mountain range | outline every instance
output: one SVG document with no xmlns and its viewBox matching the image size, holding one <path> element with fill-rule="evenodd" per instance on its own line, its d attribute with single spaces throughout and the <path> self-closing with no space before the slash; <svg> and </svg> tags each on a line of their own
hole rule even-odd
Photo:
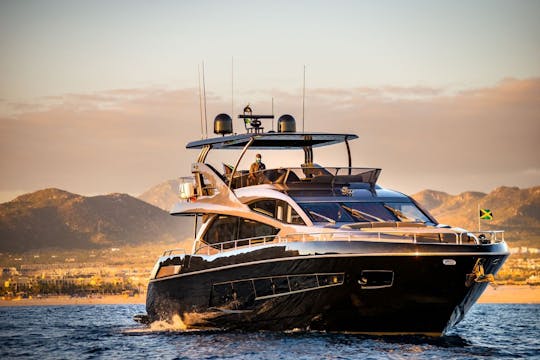
<svg viewBox="0 0 540 360">
<path fill-rule="evenodd" d="M 505 230 L 505 239 L 513 245 L 540 246 L 540 186 L 524 189 L 502 186 L 487 194 L 479 192 L 466 192 L 456 195 L 450 195 L 444 192 L 429 190 L 422 191 L 411 196 L 436 218 L 439 222 L 476 231 L 480 225 L 482 230 Z M 479 220 L 479 209 L 490 209 L 493 215 L 493 220 Z"/>
<path fill-rule="evenodd" d="M 155 242 L 165 242 L 180 241 L 192 235 L 192 226 L 187 224 L 187 218 L 170 216 L 166 211 L 126 194 L 114 194 L 86 197 L 58 189 L 50 188 L 19 196 L 12 201 L 0 204 L 0 251 L 9 251 L 18 252 L 33 249 L 53 248 L 70 249 L 85 249 L 126 245 L 132 245 Z"/>
</svg>

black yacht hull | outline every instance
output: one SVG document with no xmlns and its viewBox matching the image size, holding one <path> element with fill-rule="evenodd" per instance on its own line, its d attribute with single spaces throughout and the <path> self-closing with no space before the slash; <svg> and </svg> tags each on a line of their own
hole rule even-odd
<svg viewBox="0 0 540 360">
<path fill-rule="evenodd" d="M 165 320 L 179 314 L 188 326 L 254 330 L 281 330 L 304 329 L 375 334 L 416 334 L 439 335 L 460 321 L 488 285 L 478 273 L 479 265 L 486 274 L 495 274 L 508 256 L 506 245 L 386 244 L 355 242 L 311 242 L 247 249 L 215 256 L 182 256 L 161 258 L 161 267 L 174 266 L 179 270 L 177 274 L 154 279 L 149 283 L 146 308 L 150 320 Z"/>
</svg>

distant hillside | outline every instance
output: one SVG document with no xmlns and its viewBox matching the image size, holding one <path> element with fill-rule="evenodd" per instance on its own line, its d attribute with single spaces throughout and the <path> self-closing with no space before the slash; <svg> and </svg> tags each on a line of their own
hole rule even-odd
<svg viewBox="0 0 540 360">
<path fill-rule="evenodd" d="M 180 241 L 191 235 L 192 227 L 186 218 L 171 216 L 165 211 L 125 194 L 115 194 L 87 197 L 52 188 L 23 195 L 9 202 L 0 204 L 0 251 L 20 251 L 47 248 L 78 249 L 118 246 L 124 244 L 138 244 L 162 241 Z"/>
<path fill-rule="evenodd" d="M 138 197 L 139 199 L 149 203 L 166 211 L 169 212 L 175 203 L 179 202 L 179 181 L 175 179 L 172 179 L 159 184 L 151 188 L 142 194 Z"/>
<path fill-rule="evenodd" d="M 506 239 L 509 243 L 540 247 L 540 186 L 524 189 L 520 189 L 516 187 L 500 187 L 487 194 L 476 192 L 465 192 L 458 195 L 452 195 L 442 192 L 430 190 L 425 190 L 411 196 L 436 217 L 439 222 L 476 231 L 478 227 L 478 206 L 492 210 L 494 217 L 492 221 L 481 220 L 482 229 L 492 230 L 499 229 L 506 231 Z"/>
</svg>

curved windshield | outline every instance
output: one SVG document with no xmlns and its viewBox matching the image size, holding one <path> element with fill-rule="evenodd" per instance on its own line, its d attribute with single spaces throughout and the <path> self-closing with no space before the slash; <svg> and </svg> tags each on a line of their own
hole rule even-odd
<svg viewBox="0 0 540 360">
<path fill-rule="evenodd" d="M 384 222 L 391 221 L 389 222 L 399 221 L 397 217 L 390 211 L 386 207 L 385 209 L 384 203 L 362 203 L 356 202 L 354 203 L 343 203 L 342 206 L 354 216 L 356 222 Z"/>
<path fill-rule="evenodd" d="M 405 222 L 416 222 L 429 223 L 433 222 L 413 203 L 385 203 L 385 207 L 395 215 L 400 221 Z"/>
<path fill-rule="evenodd" d="M 334 224 L 338 222 L 346 222 L 350 223 L 363 222 L 408 222 L 433 223 L 414 203 L 406 202 L 345 202 L 343 203 L 333 202 L 327 203 L 303 203 L 299 204 L 314 222 L 326 222 Z"/>
<path fill-rule="evenodd" d="M 317 222 L 327 222 L 331 223 L 342 222 L 354 222 L 353 218 L 341 207 L 339 203 L 305 203 L 300 205 L 310 217 L 312 221 Z"/>
</svg>

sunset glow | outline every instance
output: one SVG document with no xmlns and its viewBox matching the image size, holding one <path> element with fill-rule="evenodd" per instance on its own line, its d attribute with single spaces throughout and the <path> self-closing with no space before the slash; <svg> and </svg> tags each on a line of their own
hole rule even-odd
<svg viewBox="0 0 540 360">
<path fill-rule="evenodd" d="M 7 201 L 22 193 L 53 186 L 82 194 L 125 192 L 136 195 L 162 181 L 184 175 L 196 153 L 185 149 L 186 142 L 200 138 L 197 66 L 205 60 L 209 122 L 218 113 L 231 111 L 231 75 L 234 67 L 234 116 L 249 102 L 257 112 L 270 112 L 273 97 L 276 116 L 287 112 L 302 119 L 302 70 L 306 64 L 306 131 L 353 132 L 361 137 L 352 143 L 354 166 L 382 167 L 381 185 L 410 193 L 429 188 L 455 193 L 467 190 L 489 191 L 500 185 L 529 187 L 540 183 L 540 163 L 538 139 L 540 132 L 540 3 L 533 1 L 486 1 L 449 3 L 340 1 L 272 2 L 271 6 L 260 1 L 145 2 L 4 1 L 0 5 L 0 202 Z M 343 149 L 337 147 L 331 152 L 315 153 L 315 161 L 328 165 L 344 165 Z M 270 152 L 264 155 L 267 165 L 275 166 L 281 161 Z M 235 131 L 241 131 L 241 123 L 235 119 Z"/>
</svg>

